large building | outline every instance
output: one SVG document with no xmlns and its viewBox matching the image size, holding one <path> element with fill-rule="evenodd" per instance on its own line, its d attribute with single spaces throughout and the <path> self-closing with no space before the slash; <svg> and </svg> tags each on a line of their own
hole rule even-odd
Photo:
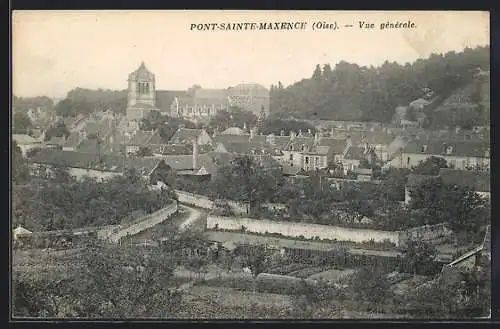
<svg viewBox="0 0 500 329">
<path fill-rule="evenodd" d="M 269 91 L 264 87 L 257 84 L 242 84 L 226 89 L 208 89 L 195 86 L 189 90 L 184 96 L 175 97 L 170 110 L 171 116 L 183 118 L 194 121 L 208 121 L 220 111 L 229 111 L 233 106 L 254 113 L 257 117 L 261 117 L 269 115 Z"/>
<path fill-rule="evenodd" d="M 241 84 L 234 87 L 230 87 L 227 92 L 229 98 L 230 106 L 235 106 L 254 113 L 257 117 L 264 116 L 269 116 L 269 107 L 270 99 L 269 90 L 262 86 L 257 84 Z"/>
<path fill-rule="evenodd" d="M 126 113 L 128 120 L 137 122 L 144 118 L 153 110 L 158 110 L 156 107 L 155 79 L 155 75 L 146 68 L 146 67 L 143 61 L 139 68 L 128 75 L 128 103 Z"/>
</svg>

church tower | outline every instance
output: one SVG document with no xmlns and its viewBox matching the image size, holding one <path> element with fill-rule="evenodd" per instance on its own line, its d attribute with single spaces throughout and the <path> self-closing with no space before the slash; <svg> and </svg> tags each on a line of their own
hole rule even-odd
<svg viewBox="0 0 500 329">
<path fill-rule="evenodd" d="M 128 79 L 128 94 L 127 117 L 129 121 L 139 121 L 146 116 L 150 111 L 155 110 L 155 77 L 153 73 L 148 70 L 142 61 L 140 67 L 135 71 L 129 74 Z"/>
</svg>

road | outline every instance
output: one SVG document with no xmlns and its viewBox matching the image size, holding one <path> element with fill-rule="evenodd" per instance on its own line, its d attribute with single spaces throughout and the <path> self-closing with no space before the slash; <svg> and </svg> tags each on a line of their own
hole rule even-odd
<svg viewBox="0 0 500 329">
<path fill-rule="evenodd" d="M 179 232 L 184 232 L 195 222 L 202 216 L 202 213 L 196 209 L 187 206 L 181 205 L 180 204 L 180 208 L 181 208 L 188 212 L 188 216 L 179 226 Z"/>
</svg>

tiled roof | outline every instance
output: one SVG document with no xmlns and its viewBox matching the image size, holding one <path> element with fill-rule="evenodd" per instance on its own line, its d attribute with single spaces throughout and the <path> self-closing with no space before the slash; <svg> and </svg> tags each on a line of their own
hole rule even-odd
<svg viewBox="0 0 500 329">
<path fill-rule="evenodd" d="M 491 187 L 490 176 L 490 171 L 463 170 L 445 169 L 440 169 L 439 175 L 442 179 L 443 183 L 451 185 L 460 185 L 468 187 L 472 189 L 477 192 L 490 192 Z"/>
<path fill-rule="evenodd" d="M 419 154 L 425 154 L 439 156 L 451 156 L 474 157 L 489 157 L 490 144 L 484 141 L 414 141 L 409 143 L 408 143 L 402 152 L 404 153 Z M 445 151 L 450 147 L 451 152 L 449 154 Z"/>
<path fill-rule="evenodd" d="M 328 138 L 324 138 L 324 137 L 320 139 L 319 144 L 321 146 L 327 146 L 331 148 L 333 153 L 335 154 L 339 154 L 343 153 L 347 145 L 345 140 L 340 139 Z"/>
<path fill-rule="evenodd" d="M 349 147 L 344 157 L 345 159 L 352 160 L 360 160 L 367 159 L 367 153 L 365 153 L 365 148 L 363 147 L 352 146 L 350 147 Z"/>
<path fill-rule="evenodd" d="M 203 130 L 201 129 L 200 129 L 179 128 L 176 132 L 171 138 L 169 142 L 170 144 L 174 144 L 183 143 L 189 142 L 189 143 L 196 139 L 201 135 Z"/>
<path fill-rule="evenodd" d="M 188 155 L 192 154 L 192 148 L 191 148 L 187 145 L 182 144 L 174 145 L 165 145 L 154 144 L 150 145 L 150 147 L 153 152 L 165 155 Z"/>
<path fill-rule="evenodd" d="M 136 131 L 134 135 L 132 135 L 130 140 L 126 143 L 129 145 L 136 146 L 144 146 L 150 144 L 149 140 L 153 137 L 154 133 L 146 131 L 145 131 L 140 130 Z"/>
<path fill-rule="evenodd" d="M 220 134 L 227 135 L 242 135 L 247 134 L 244 130 L 238 127 L 232 127 L 228 128 Z"/>
<path fill-rule="evenodd" d="M 388 133 L 382 130 L 378 129 L 373 131 L 368 130 L 362 131 L 352 131 L 348 134 L 353 144 L 353 145 L 357 145 L 361 144 L 365 141 L 371 145 L 376 144 L 388 145 L 394 140 L 394 136 L 393 136 Z"/>
<path fill-rule="evenodd" d="M 148 174 L 163 160 L 156 157 L 129 157 L 114 155 L 102 155 L 99 159 L 95 154 L 70 151 L 60 151 L 48 149 L 43 149 L 28 159 L 29 162 L 34 163 L 39 163 L 76 168 L 91 169 L 112 172 L 123 172 L 127 169 L 133 168 L 137 170 L 142 174 Z"/>
</svg>

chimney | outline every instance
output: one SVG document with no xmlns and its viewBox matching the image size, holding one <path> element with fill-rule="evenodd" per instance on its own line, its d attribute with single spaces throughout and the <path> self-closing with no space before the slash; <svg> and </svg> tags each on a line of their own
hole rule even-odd
<svg viewBox="0 0 500 329">
<path fill-rule="evenodd" d="M 317 145 L 319 141 L 319 138 L 318 133 L 315 133 L 314 138 L 314 144 Z"/>
<path fill-rule="evenodd" d="M 196 139 L 194 139 L 192 144 L 193 144 L 192 162 L 193 168 L 193 169 L 197 169 L 198 167 L 198 144 Z"/>
<path fill-rule="evenodd" d="M 245 121 L 244 123 L 243 129 L 246 133 L 247 129 L 247 125 Z"/>
</svg>

